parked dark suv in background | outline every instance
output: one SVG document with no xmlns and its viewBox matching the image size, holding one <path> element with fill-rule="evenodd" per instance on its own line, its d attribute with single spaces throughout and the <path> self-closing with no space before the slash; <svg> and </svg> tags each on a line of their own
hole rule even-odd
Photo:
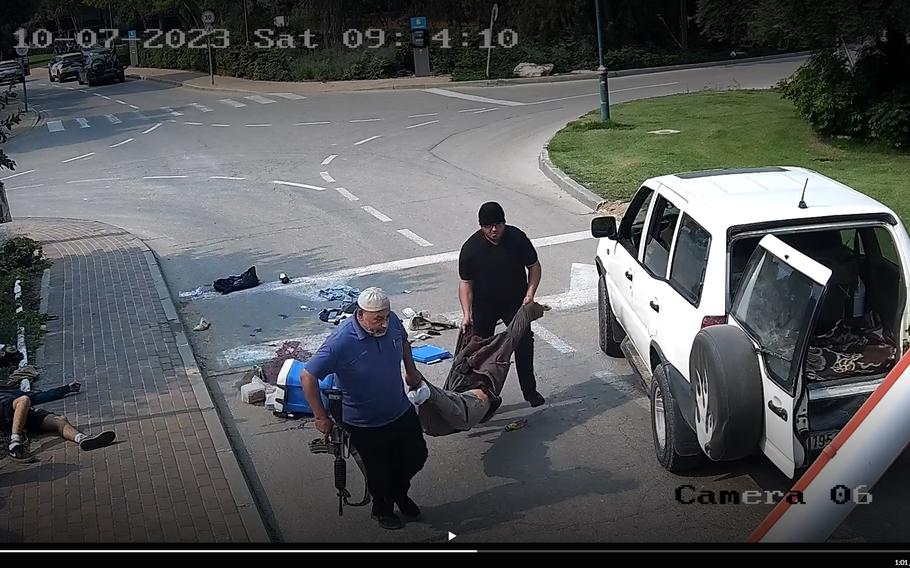
<svg viewBox="0 0 910 568">
<path fill-rule="evenodd" d="M 125 79 L 125 65 L 122 64 L 117 54 L 111 49 L 100 49 L 85 52 L 82 67 L 79 71 L 78 76 L 79 83 L 91 86 L 98 83 L 109 81 L 123 82 Z"/>
</svg>

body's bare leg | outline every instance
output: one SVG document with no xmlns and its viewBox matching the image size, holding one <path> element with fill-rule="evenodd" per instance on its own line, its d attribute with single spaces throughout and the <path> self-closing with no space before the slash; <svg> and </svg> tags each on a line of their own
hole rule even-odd
<svg viewBox="0 0 910 568">
<path fill-rule="evenodd" d="M 79 444 L 81 449 L 87 451 L 103 447 L 112 443 L 116 437 L 113 431 L 106 431 L 95 435 L 89 436 L 79 431 L 69 423 L 65 416 L 51 415 L 46 417 L 42 423 L 43 432 L 56 433 L 67 441 Z"/>
<path fill-rule="evenodd" d="M 20 436 L 24 435 L 25 431 L 27 415 L 31 407 L 31 400 L 26 396 L 21 396 L 13 401 L 12 404 L 14 412 L 11 432 L 13 436 Z"/>
</svg>

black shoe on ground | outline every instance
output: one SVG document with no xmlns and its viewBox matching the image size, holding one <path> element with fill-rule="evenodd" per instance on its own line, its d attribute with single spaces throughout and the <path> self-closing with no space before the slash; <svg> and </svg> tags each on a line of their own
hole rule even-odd
<svg viewBox="0 0 910 568">
<path fill-rule="evenodd" d="M 16 460 L 23 461 L 28 461 L 34 458 L 28 450 L 25 444 L 19 443 L 14 445 L 8 449 L 8 455 L 12 458 Z"/>
<path fill-rule="evenodd" d="M 531 407 L 537 407 L 545 404 L 545 400 L 543 396 L 538 392 L 536 392 L 524 398 L 529 403 Z"/>
<path fill-rule="evenodd" d="M 391 514 L 384 514 L 380 515 L 373 513 L 370 518 L 378 521 L 379 525 L 383 528 L 389 530 L 395 530 L 402 529 L 404 525 L 399 517 L 393 513 Z"/>
<path fill-rule="evenodd" d="M 406 497 L 395 501 L 402 515 L 408 520 L 415 520 L 419 518 L 421 514 L 421 511 L 419 507 L 413 500 L 406 496 Z"/>
<path fill-rule="evenodd" d="M 109 445 L 114 441 L 116 434 L 112 431 L 106 431 L 101 433 L 84 438 L 80 443 L 80 448 L 84 451 L 88 451 L 98 449 Z"/>
</svg>

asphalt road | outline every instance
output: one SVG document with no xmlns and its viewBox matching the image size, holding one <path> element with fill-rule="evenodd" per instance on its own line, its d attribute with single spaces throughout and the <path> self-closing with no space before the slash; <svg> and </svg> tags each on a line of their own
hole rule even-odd
<svg viewBox="0 0 910 568">
<path fill-rule="evenodd" d="M 537 170 L 537 157 L 546 140 L 566 123 L 598 106 L 596 81 L 435 90 L 380 91 L 302 96 L 283 93 L 261 95 L 195 90 L 143 81 L 86 88 L 32 79 L 29 101 L 43 112 L 43 123 L 6 146 L 20 166 L 5 182 L 14 216 L 61 216 L 105 221 L 138 235 L 157 253 L 187 330 L 204 317 L 212 328 L 191 335 L 194 349 L 274 539 L 286 541 L 446 542 L 449 530 L 462 542 L 742 542 L 772 506 L 679 504 L 675 489 L 687 483 L 700 490 L 786 489 L 789 485 L 764 458 L 708 466 L 685 478 L 662 471 L 653 455 L 647 400 L 625 361 L 605 357 L 596 346 L 596 277 L 592 274 L 595 243 L 587 233 L 592 212 L 559 190 Z M 392 533 L 377 528 L 365 510 L 349 509 L 338 519 L 329 458 L 310 455 L 305 446 L 316 434 L 311 422 L 279 419 L 263 408 L 240 403 L 237 373 L 271 356 L 283 341 L 295 339 L 314 349 L 333 327 L 318 321 L 316 310 L 333 304 L 320 299 L 317 292 L 328 285 L 381 286 L 392 294 L 393 307 L 458 314 L 456 250 L 475 229 L 478 205 L 491 199 L 502 202 L 509 222 L 524 229 L 537 244 L 544 275 L 539 295 L 555 307 L 536 327 L 538 382 L 549 404 L 530 410 L 511 380 L 496 419 L 469 434 L 430 439 L 430 460 L 415 482 L 413 498 L 424 507 L 424 520 Z M 767 88 L 796 69 L 798 61 L 779 61 L 611 78 L 612 103 L 708 89 Z M 255 267 L 263 282 L 258 288 L 223 296 L 206 291 L 214 279 Z M 877 540 L 884 524 L 868 510 L 850 519 L 836 538 Z M 447 369 L 444 364 L 426 368 L 428 377 L 441 382 Z M 524 429 L 506 433 L 503 426 L 522 417 L 529 421 Z M 456 339 L 451 331 L 433 343 L 450 348 Z M 290 285 L 277 282 L 280 271 L 292 277 Z"/>
</svg>

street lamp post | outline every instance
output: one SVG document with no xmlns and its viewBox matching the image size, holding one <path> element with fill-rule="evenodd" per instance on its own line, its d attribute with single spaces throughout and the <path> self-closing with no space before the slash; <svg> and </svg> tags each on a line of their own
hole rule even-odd
<svg viewBox="0 0 910 568">
<path fill-rule="evenodd" d="M 600 0 L 594 0 L 597 24 L 598 48 L 599 57 L 600 89 L 600 98 L 601 118 L 604 123 L 610 121 L 609 97 L 608 82 L 608 71 L 604 65 L 603 54 L 603 38 L 600 11 Z"/>
<path fill-rule="evenodd" d="M 245 27 L 245 44 L 249 45 L 249 30 L 248 19 L 247 4 L 247 0 L 243 0 L 243 8 Z"/>
</svg>

